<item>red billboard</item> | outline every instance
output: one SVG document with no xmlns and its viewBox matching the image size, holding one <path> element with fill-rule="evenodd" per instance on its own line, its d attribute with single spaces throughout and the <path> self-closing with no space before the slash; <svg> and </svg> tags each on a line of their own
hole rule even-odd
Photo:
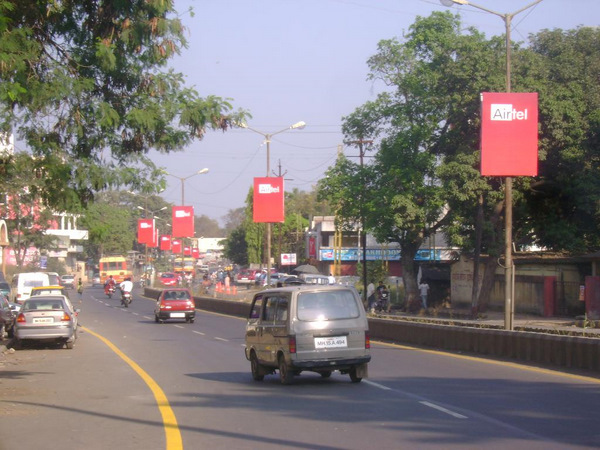
<svg viewBox="0 0 600 450">
<path fill-rule="evenodd" d="M 191 256 L 192 254 L 192 250 L 190 246 L 184 246 L 184 250 L 183 252 L 184 256 Z"/>
<path fill-rule="evenodd" d="M 153 235 L 153 239 L 152 242 L 147 244 L 148 247 L 152 248 L 156 248 L 158 245 L 159 232 L 158 228 L 155 228 Z"/>
<path fill-rule="evenodd" d="M 169 235 L 161 235 L 159 240 L 160 242 L 160 250 L 166 251 L 171 250 L 171 236 Z"/>
<path fill-rule="evenodd" d="M 199 259 L 200 257 L 199 249 L 196 247 L 192 247 L 192 257 L 196 259 Z"/>
<path fill-rule="evenodd" d="M 173 206 L 172 211 L 172 233 L 173 237 L 194 237 L 194 215 L 193 206 Z"/>
<path fill-rule="evenodd" d="M 172 252 L 176 254 L 181 253 L 182 247 L 182 241 L 177 239 L 173 239 L 175 240 L 172 240 Z"/>
<path fill-rule="evenodd" d="M 255 223 L 262 222 L 269 222 L 273 223 L 278 222 L 284 222 L 284 181 L 283 177 L 259 177 L 254 179 L 253 208 L 253 220 Z"/>
<path fill-rule="evenodd" d="M 538 172 L 538 93 L 482 93 L 481 150 L 481 175 L 486 176 L 536 176 Z"/>
<path fill-rule="evenodd" d="M 138 243 L 142 243 L 147 245 L 151 245 L 154 241 L 155 230 L 154 227 L 154 219 L 138 219 Z"/>
</svg>

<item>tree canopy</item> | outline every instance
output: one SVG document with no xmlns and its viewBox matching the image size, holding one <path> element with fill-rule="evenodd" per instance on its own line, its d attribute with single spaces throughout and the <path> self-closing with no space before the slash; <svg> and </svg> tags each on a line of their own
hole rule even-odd
<svg viewBox="0 0 600 450">
<path fill-rule="evenodd" d="M 246 115 L 243 111 L 234 112 L 229 100 L 209 95 L 205 97 L 185 85 L 183 76 L 167 68 L 168 60 L 186 46 L 185 31 L 171 0 L 102 1 L 0 0 L 0 130 L 6 133 L 14 132 L 45 167 L 44 187 L 39 200 L 59 210 L 73 209 L 93 198 L 95 192 L 121 184 L 145 190 L 163 176 L 145 155 L 151 148 L 165 153 L 182 149 L 194 139 L 202 138 L 208 128 L 225 130 Z"/>
</svg>

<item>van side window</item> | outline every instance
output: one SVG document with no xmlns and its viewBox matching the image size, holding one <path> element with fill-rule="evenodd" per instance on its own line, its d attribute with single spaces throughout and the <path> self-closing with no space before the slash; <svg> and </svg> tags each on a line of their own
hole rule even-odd
<svg viewBox="0 0 600 450">
<path fill-rule="evenodd" d="M 289 302 L 288 298 L 282 297 L 278 298 L 277 311 L 275 317 L 275 324 L 283 324 L 287 321 L 288 315 Z"/>
<path fill-rule="evenodd" d="M 264 316 L 264 321 L 270 323 L 274 322 L 276 314 L 277 309 L 278 297 L 268 297 L 266 302 Z"/>
<path fill-rule="evenodd" d="M 249 319 L 253 321 L 259 320 L 261 312 L 263 302 L 263 298 L 264 297 L 260 296 L 255 298 L 253 303 L 251 307 Z"/>
</svg>

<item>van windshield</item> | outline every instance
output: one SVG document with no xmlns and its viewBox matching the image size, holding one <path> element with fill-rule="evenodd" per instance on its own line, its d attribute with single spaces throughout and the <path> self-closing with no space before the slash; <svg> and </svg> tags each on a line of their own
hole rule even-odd
<svg viewBox="0 0 600 450">
<path fill-rule="evenodd" d="M 298 296 L 297 305 L 298 310 L 297 315 L 298 319 L 304 321 L 321 321 L 345 319 L 350 319 L 359 317 L 358 303 L 352 291 L 348 290 L 335 290 L 337 291 L 315 292 L 300 293 Z"/>
</svg>

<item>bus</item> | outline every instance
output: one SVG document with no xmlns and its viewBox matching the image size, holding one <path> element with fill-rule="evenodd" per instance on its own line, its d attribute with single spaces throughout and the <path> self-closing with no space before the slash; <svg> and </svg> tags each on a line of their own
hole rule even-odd
<svg viewBox="0 0 600 450">
<path fill-rule="evenodd" d="M 192 257 L 184 257 L 182 265 L 182 258 L 177 256 L 174 260 L 174 272 L 177 273 L 183 272 L 185 274 L 191 273 L 194 277 L 196 272 L 195 259 Z"/>
<path fill-rule="evenodd" d="M 100 258 L 99 264 L 99 270 L 101 282 L 103 285 L 111 275 L 117 284 L 123 281 L 127 278 L 133 278 L 132 271 L 129 269 L 127 259 L 122 256 L 108 256 Z"/>
</svg>

